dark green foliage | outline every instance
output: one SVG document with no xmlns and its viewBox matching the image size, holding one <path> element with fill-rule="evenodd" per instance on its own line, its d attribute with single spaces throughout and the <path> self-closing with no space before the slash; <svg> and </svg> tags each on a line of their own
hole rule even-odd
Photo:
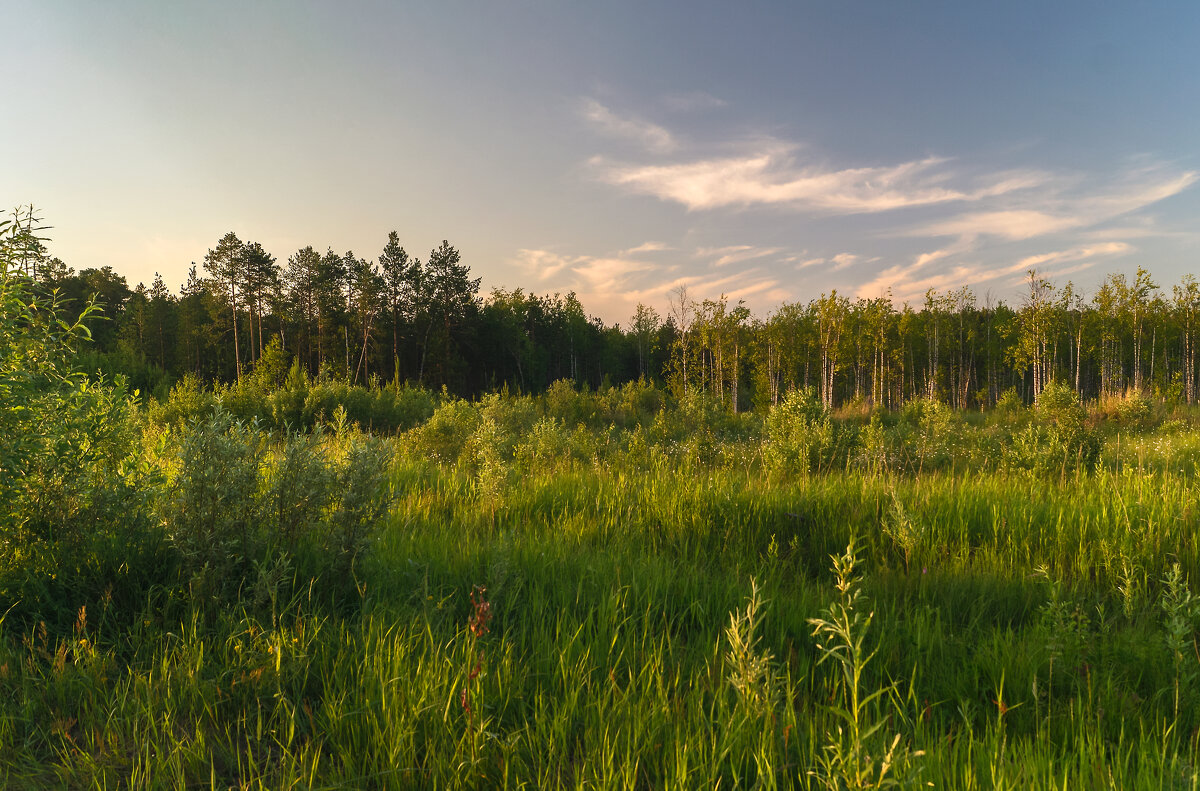
<svg viewBox="0 0 1200 791">
<path fill-rule="evenodd" d="M 301 579 L 327 577 L 323 584 L 342 589 L 352 573 L 354 562 L 385 515 L 389 499 L 390 450 L 380 442 L 352 431 L 330 436 L 318 429 L 312 434 L 289 433 L 281 442 L 271 438 L 254 423 L 243 424 L 218 407 L 209 419 L 194 422 L 179 432 L 165 451 L 164 463 L 175 472 L 157 504 L 158 518 L 177 553 L 190 599 L 196 604 L 232 602 L 245 594 L 246 588 L 260 583 L 263 569 L 286 564 Z"/>
<path fill-rule="evenodd" d="M 471 398 L 496 390 L 539 395 L 561 380 L 596 390 L 638 381 L 668 385 L 677 397 L 702 393 L 728 411 L 765 410 L 793 390 L 815 387 L 824 405 L 864 413 L 881 406 L 896 410 L 921 399 L 939 401 L 959 412 L 997 407 L 1015 416 L 1053 382 L 1065 383 L 1081 398 L 1140 430 L 1152 419 L 1149 410 L 1196 403 L 1198 286 L 1187 276 L 1168 301 L 1148 272 L 1110 275 L 1089 303 L 1070 282 L 1060 287 L 1031 272 L 1021 305 L 980 305 L 969 287 L 927 293 L 920 305 L 897 305 L 888 298 L 850 300 L 836 294 L 811 295 L 806 303 L 783 304 L 761 319 L 723 295 L 660 295 L 672 304 L 665 322 L 653 306 L 639 305 L 626 328 L 589 315 L 576 294 L 539 295 L 500 287 L 484 298 L 463 254 L 446 240 L 423 261 L 408 254 L 393 231 L 376 260 L 303 246 L 282 265 L 260 245 L 226 233 L 205 256 L 206 280 L 194 265 L 176 298 L 160 277 L 132 288 L 111 268 L 74 271 L 49 253 L 24 222 L 8 244 L 38 281 L 79 312 L 93 296 L 107 313 L 87 319 L 99 356 L 92 368 L 125 375 L 132 388 L 159 395 L 165 384 L 192 372 L 213 388 L 242 379 L 272 356 L 295 360 L 313 380 L 417 386 Z M 1047 440 L 1029 436 L 1025 444 L 1038 448 Z"/>
<path fill-rule="evenodd" d="M 157 515 L 172 545 L 179 554 L 190 596 L 200 602 L 225 600 L 235 595 L 251 562 L 259 559 L 261 513 L 258 495 L 260 473 L 265 451 L 264 438 L 255 426 L 237 423 L 225 412 L 218 410 L 212 417 L 192 425 L 178 436 L 175 447 L 168 451 L 178 459 L 178 469 L 160 500 Z"/>
<path fill-rule="evenodd" d="M 433 413 L 435 400 L 430 392 L 410 387 L 355 386 L 340 380 L 313 381 L 294 363 L 277 387 L 270 383 L 281 377 L 260 375 L 261 367 L 234 384 L 219 387 L 210 393 L 195 377 L 185 376 L 171 390 L 165 401 L 151 404 L 148 411 L 151 421 L 178 426 L 191 420 L 209 417 L 218 406 L 239 419 L 257 421 L 261 427 L 277 431 L 308 430 L 331 421 L 340 408 L 344 411 L 345 419 L 363 430 L 386 434 L 406 430 L 424 421 Z"/>
</svg>

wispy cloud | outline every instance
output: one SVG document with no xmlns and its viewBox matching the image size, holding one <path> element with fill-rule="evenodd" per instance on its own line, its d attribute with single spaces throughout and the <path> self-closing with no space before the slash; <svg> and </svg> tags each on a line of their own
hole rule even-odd
<svg viewBox="0 0 1200 791">
<path fill-rule="evenodd" d="M 572 264 L 573 259 L 547 250 L 537 249 L 519 249 L 514 260 L 520 267 L 540 280 L 548 280 Z"/>
<path fill-rule="evenodd" d="M 1090 267 L 1094 259 L 1127 254 L 1135 249 L 1126 242 L 1111 242 L 1081 246 L 1022 257 L 1019 261 L 995 265 L 987 265 L 979 262 L 955 263 L 948 261 L 949 257 L 970 250 L 970 243 L 962 243 L 918 255 L 911 264 L 891 266 L 883 270 L 872 280 L 856 288 L 859 297 L 874 297 L 891 290 L 897 300 L 910 301 L 922 295 L 929 289 L 942 290 L 983 283 L 1035 269 L 1043 276 L 1060 276 Z M 947 265 L 940 269 L 930 265 L 947 260 Z M 1067 267 L 1059 267 L 1063 264 L 1075 264 Z"/>
<path fill-rule="evenodd" d="M 601 180 L 629 190 L 679 204 L 690 210 L 708 210 L 729 207 L 773 206 L 838 214 L 872 213 L 962 201 L 975 201 L 1030 188 L 1042 182 L 1042 175 L 1032 172 L 996 174 L 974 189 L 945 186 L 954 174 L 946 168 L 948 160 L 934 156 L 893 165 L 836 169 L 798 163 L 795 153 L 799 146 L 770 141 L 748 154 L 659 164 L 629 165 L 594 156 L 590 162 Z"/>
<path fill-rule="evenodd" d="M 587 105 L 591 119 L 610 131 L 641 140 L 656 153 L 646 162 L 624 162 L 599 154 L 588 161 L 597 179 L 635 194 L 646 195 L 696 211 L 764 207 L 819 214 L 871 214 L 919 208 L 942 215 L 891 231 L 897 235 L 920 237 L 990 237 L 1004 241 L 1018 241 L 1070 231 L 1081 231 L 1176 195 L 1195 184 L 1200 175 L 1143 158 L 1104 181 L 1078 173 L 1052 173 L 1038 168 L 1012 168 L 983 172 L 944 157 L 928 156 L 894 164 L 834 167 L 800 156 L 803 145 L 770 137 L 718 145 L 705 153 L 695 147 L 676 156 L 674 139 L 665 128 L 637 120 L 619 118 L 593 100 Z"/>
<path fill-rule="evenodd" d="M 586 285 L 587 289 L 593 292 L 611 293 L 618 292 L 626 287 L 630 276 L 636 273 L 648 271 L 658 268 L 651 264 L 624 258 L 583 258 L 572 266 L 574 272 Z"/>
<path fill-rule="evenodd" d="M 913 236 L 991 236 L 1009 240 L 1022 240 L 1069 230 L 1087 228 L 1139 210 L 1182 192 L 1197 181 L 1198 173 L 1191 171 L 1177 172 L 1155 165 L 1121 173 L 1112 182 L 1099 185 L 1073 179 L 1071 188 L 1051 184 L 1038 194 L 1025 196 L 1022 207 L 1010 206 L 989 210 L 962 213 L 917 227 L 907 232 Z"/>
<path fill-rule="evenodd" d="M 740 287 L 724 293 L 728 300 L 733 303 L 753 297 L 766 294 L 774 291 L 778 291 L 779 281 L 773 278 L 766 278 L 749 283 L 741 288 Z"/>
<path fill-rule="evenodd" d="M 829 257 L 818 257 L 802 260 L 794 267 L 799 270 L 817 266 L 824 264 L 830 264 L 827 268 L 829 272 L 837 272 L 863 262 L 869 263 L 878 260 L 878 257 L 866 258 L 860 255 L 847 252 L 843 252 Z"/>
<path fill-rule="evenodd" d="M 782 248 L 775 247 L 763 248 L 747 245 L 735 245 L 716 248 L 698 248 L 695 253 L 697 258 L 712 258 L 711 265 L 716 268 L 723 267 L 727 265 L 774 255 L 781 252 Z"/>
<path fill-rule="evenodd" d="M 682 272 L 679 264 L 650 262 L 622 252 L 614 256 L 567 255 L 546 249 L 520 249 L 510 263 L 537 276 L 546 289 L 562 292 L 575 291 L 587 307 L 609 317 L 628 315 L 639 302 L 659 306 L 665 310 L 670 290 L 682 284 L 687 285 L 694 299 L 716 298 L 723 294 L 733 302 L 742 299 L 781 301 L 790 295 L 778 277 L 757 267 L 700 274 Z M 658 243 L 648 243 L 653 248 L 644 252 L 658 252 Z"/>
<path fill-rule="evenodd" d="M 1141 156 L 1101 174 L 1018 165 L 998 168 L 932 154 L 880 163 L 823 158 L 801 143 L 765 136 L 699 142 L 678 140 L 666 128 L 634 118 L 623 118 L 592 101 L 587 114 L 602 131 L 640 142 L 645 150 L 640 154 L 598 154 L 587 161 L 594 178 L 631 195 L 648 196 L 691 212 L 733 213 L 767 210 L 811 218 L 859 216 L 830 222 L 816 232 L 826 250 L 779 247 L 782 237 L 773 231 L 768 243 L 746 236 L 729 245 L 717 233 L 720 222 L 699 232 L 706 241 L 688 257 L 678 258 L 690 245 L 682 244 L 671 268 L 622 272 L 630 293 L 646 297 L 684 282 L 696 290 L 745 292 L 758 299 L 787 293 L 789 285 L 778 273 L 785 270 L 814 287 L 836 287 L 869 298 L 891 291 L 901 301 L 918 297 L 930 288 L 941 290 L 984 283 L 999 285 L 1033 267 L 1046 276 L 1064 276 L 1135 251 L 1129 242 L 1141 238 L 1174 236 L 1200 239 L 1200 234 L 1160 226 L 1148 208 L 1195 186 L 1200 173 Z M 664 98 L 662 107 L 680 110 L 719 106 L 702 96 Z M 639 259 L 662 248 L 651 242 L 621 252 L 617 259 Z M 910 256 L 897 262 L 884 245 L 905 249 Z M 838 241 L 836 227 L 852 227 L 856 236 Z M 749 263 L 777 270 L 772 274 L 745 268 Z M 925 240 L 924 252 L 911 249 L 914 240 Z M 892 213 L 886 225 L 875 217 Z M 875 265 L 882 253 L 891 261 Z"/>
<path fill-rule="evenodd" d="M 917 228 L 910 233 L 914 236 L 950 236 L 971 237 L 983 235 L 996 236 L 1011 240 L 1020 240 L 1077 227 L 1085 222 L 1084 218 L 1073 216 L 1054 216 L 1041 211 L 1013 209 L 1009 210 L 975 212 L 962 214 Z"/>
<path fill-rule="evenodd" d="M 936 178 L 923 178 L 942 160 L 928 159 L 886 168 L 857 168 L 836 171 L 797 167 L 790 148 L 779 147 L 745 156 L 705 159 L 661 165 L 621 165 L 598 157 L 591 161 L 604 181 L 630 190 L 680 204 L 691 210 L 699 210 L 760 205 L 788 205 L 845 213 L 870 212 L 963 199 L 962 193 L 935 185 Z"/>
<path fill-rule="evenodd" d="M 676 143 L 671 133 L 663 127 L 653 123 L 632 117 L 623 117 L 615 113 L 608 107 L 592 99 L 588 99 L 583 102 L 582 116 L 602 132 L 611 136 L 630 140 L 652 152 L 665 153 L 672 151 L 676 148 Z"/>
<path fill-rule="evenodd" d="M 840 253 L 832 257 L 831 261 L 834 265 L 832 271 L 839 271 L 847 268 L 859 262 L 861 258 L 859 255 L 848 253 Z"/>
<path fill-rule="evenodd" d="M 622 255 L 605 257 L 581 255 L 570 256 L 543 249 L 519 249 L 512 263 L 536 276 L 543 282 L 550 281 L 549 286 L 583 291 L 609 293 L 618 292 L 627 287 L 630 277 L 638 273 L 651 271 L 661 267 L 655 264 Z"/>
<path fill-rule="evenodd" d="M 640 253 L 668 251 L 675 249 L 663 243 L 655 241 L 648 241 L 634 247 L 621 251 L 619 255 L 624 256 L 635 255 Z"/>
<path fill-rule="evenodd" d="M 1162 165 L 1154 164 L 1140 167 L 1120 174 L 1116 182 L 1079 200 L 1081 209 L 1098 220 L 1116 217 L 1130 213 L 1178 194 L 1195 184 L 1200 174 L 1194 171 L 1175 172 Z"/>
<path fill-rule="evenodd" d="M 1116 255 L 1128 253 L 1134 249 L 1130 244 L 1122 242 L 1109 242 L 1034 255 L 1023 258 L 1008 269 L 1012 271 L 1023 271 L 1033 269 L 1044 269 L 1049 266 L 1069 262 L 1073 262 L 1100 256 Z"/>
<path fill-rule="evenodd" d="M 666 301 L 671 291 L 681 285 L 686 285 L 692 298 L 698 300 L 719 298 L 722 294 L 733 302 L 757 295 L 774 299 L 784 298 L 787 292 L 780 288 L 778 279 L 754 267 L 740 272 L 718 277 L 710 277 L 695 275 L 681 275 L 647 284 L 627 293 L 626 298 L 634 302 L 661 303 Z"/>
</svg>

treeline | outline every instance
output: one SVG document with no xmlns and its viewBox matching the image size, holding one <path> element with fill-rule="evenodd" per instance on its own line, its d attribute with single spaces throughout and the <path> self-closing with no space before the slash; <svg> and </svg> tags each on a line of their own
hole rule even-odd
<svg viewBox="0 0 1200 791">
<path fill-rule="evenodd" d="M 191 271 L 177 295 L 159 278 L 132 288 L 112 268 L 73 270 L 35 249 L 27 268 L 40 283 L 79 306 L 94 294 L 106 313 L 90 319 L 98 367 L 129 374 L 134 384 L 150 390 L 190 373 L 207 382 L 232 382 L 252 370 L 274 344 L 311 377 L 380 385 L 405 383 L 470 397 L 499 389 L 538 394 L 560 379 L 593 388 L 645 379 L 668 387 L 679 396 L 702 391 L 735 412 L 778 403 L 790 389 L 813 387 L 827 408 L 856 403 L 896 408 L 916 398 L 933 398 L 960 409 L 993 407 L 1007 391 L 1030 403 L 1050 381 L 1064 382 L 1086 400 L 1132 392 L 1189 403 L 1196 402 L 1196 342 L 1200 286 L 1191 274 L 1167 291 L 1140 267 L 1133 277 L 1111 273 L 1089 300 L 1070 283 L 1059 287 L 1031 271 L 1018 304 L 980 299 L 969 287 L 926 294 L 921 304 L 896 306 L 890 297 L 850 300 L 834 291 L 805 303 L 785 303 L 763 319 L 725 298 L 696 300 L 682 286 L 671 293 L 666 315 L 641 304 L 625 327 L 589 316 L 575 294 L 543 296 L 512 288 L 480 295 L 480 281 L 447 241 L 421 258 L 409 254 L 393 231 L 375 259 L 303 247 L 282 262 L 258 245 L 227 233 Z"/>
<path fill-rule="evenodd" d="M 376 260 L 305 247 L 281 263 L 257 244 L 227 233 L 205 257 L 201 266 L 193 265 L 177 295 L 157 276 L 151 284 L 130 288 L 125 278 L 108 267 L 75 272 L 55 258 L 36 267 L 37 280 L 77 305 L 95 295 L 106 313 L 91 324 L 96 350 L 139 384 L 153 384 L 155 377 L 141 366 L 151 365 L 177 379 L 188 372 L 208 382 L 232 382 L 254 367 L 274 342 L 314 377 L 336 378 L 358 384 L 404 382 L 467 396 L 507 386 L 514 391 L 539 392 L 562 378 L 598 387 L 606 380 L 622 382 L 663 371 L 665 356 L 639 358 L 634 337 L 587 315 L 575 294 L 547 296 L 497 289 L 485 299 L 457 249 L 445 241 L 424 259 L 408 254 L 393 231 Z"/>
</svg>

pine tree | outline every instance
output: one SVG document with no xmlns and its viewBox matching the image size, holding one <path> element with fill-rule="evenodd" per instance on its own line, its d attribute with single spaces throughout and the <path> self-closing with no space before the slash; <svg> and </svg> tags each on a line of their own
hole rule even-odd
<svg viewBox="0 0 1200 791">
<path fill-rule="evenodd" d="M 243 268 L 243 245 L 237 235 L 231 231 L 220 240 L 215 248 L 209 250 L 205 257 L 205 267 L 217 285 L 228 298 L 232 319 L 232 327 L 236 376 L 240 380 L 242 373 L 242 361 L 239 342 L 238 317 L 241 297 L 241 287 L 244 281 Z"/>
</svg>

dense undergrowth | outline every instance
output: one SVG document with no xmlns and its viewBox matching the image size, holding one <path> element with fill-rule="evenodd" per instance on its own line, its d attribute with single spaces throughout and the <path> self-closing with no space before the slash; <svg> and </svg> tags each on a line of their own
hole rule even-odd
<svg viewBox="0 0 1200 791">
<path fill-rule="evenodd" d="M 863 409 L 831 414 L 810 393 L 794 392 L 767 413 L 730 414 L 698 396 L 677 401 L 645 383 L 587 393 L 560 382 L 539 398 L 494 394 L 473 403 L 425 392 L 309 380 L 282 357 L 216 393 L 185 380 L 162 399 L 141 403 L 116 383 L 78 375 L 79 328 L 47 321 L 53 307 L 9 278 L 2 379 L 3 522 L 0 543 L 0 786 L 37 788 L 166 787 L 680 787 L 1196 788 L 1200 764 L 1200 663 L 1195 640 L 1200 605 L 1188 587 L 1200 572 L 1199 414 L 1137 397 L 1083 406 L 1068 387 L 1050 386 L 1032 408 L 1009 399 L 990 414 L 961 414 L 930 400 L 893 413 Z"/>
</svg>

